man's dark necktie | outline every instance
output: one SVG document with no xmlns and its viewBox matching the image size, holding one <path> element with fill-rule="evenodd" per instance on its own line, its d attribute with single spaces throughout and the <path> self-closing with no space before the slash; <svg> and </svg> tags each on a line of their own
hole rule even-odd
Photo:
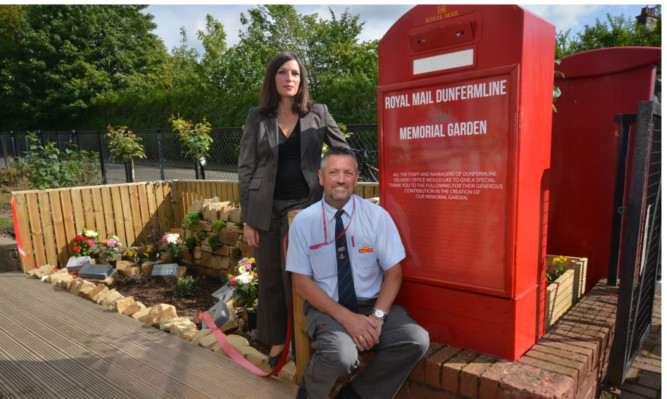
<svg viewBox="0 0 667 399">
<path fill-rule="evenodd" d="M 336 252 L 338 271 L 338 285 L 339 303 L 353 312 L 358 313 L 358 304 L 353 279 L 349 256 L 347 246 L 347 241 L 344 232 L 344 227 L 341 216 L 344 211 L 339 209 L 335 216 L 336 220 L 335 231 L 335 238 Z"/>
</svg>

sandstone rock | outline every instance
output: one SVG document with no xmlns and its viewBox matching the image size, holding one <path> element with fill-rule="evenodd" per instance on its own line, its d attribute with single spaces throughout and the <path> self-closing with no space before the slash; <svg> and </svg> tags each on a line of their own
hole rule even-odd
<svg viewBox="0 0 667 399">
<path fill-rule="evenodd" d="M 153 266 L 154 266 L 156 262 L 148 261 L 149 262 L 144 262 L 141 266 L 141 272 L 145 275 L 151 275 L 152 273 Z"/>
<path fill-rule="evenodd" d="M 178 318 L 176 323 L 176 321 L 172 323 L 169 329 L 170 334 L 174 335 L 182 339 L 189 341 L 194 337 L 198 330 L 195 323 L 190 320 L 190 318 Z"/>
<path fill-rule="evenodd" d="M 147 319 L 152 308 L 148 308 L 144 306 L 144 307 L 132 314 L 131 317 L 146 324 L 152 324 L 152 322 L 150 323 L 145 323 L 147 322 L 143 321 Z"/>
<path fill-rule="evenodd" d="M 98 287 L 98 286 L 91 282 L 85 280 L 81 280 L 83 281 L 82 285 L 79 290 L 78 294 L 79 296 L 89 300 L 92 300 L 93 296 L 99 294 L 100 290 L 102 289 Z"/>
<path fill-rule="evenodd" d="M 32 269 L 28 271 L 28 274 L 34 278 L 36 278 L 40 279 L 45 276 L 51 275 L 51 274 L 55 273 L 54 267 L 50 265 L 47 264 L 40 267 L 36 269 Z"/>
<path fill-rule="evenodd" d="M 211 258 L 210 263 L 210 267 L 214 269 L 220 270 L 222 269 L 226 270 L 228 268 L 229 264 L 229 257 L 221 256 L 217 255 L 213 255 Z"/>
<path fill-rule="evenodd" d="M 119 298 L 114 304 L 113 310 L 116 310 L 118 313 L 125 314 L 125 311 L 133 305 L 137 305 L 133 297 L 129 296 L 127 297 Z"/>
<path fill-rule="evenodd" d="M 212 231 L 212 223 L 204 220 L 200 220 L 197 224 L 195 228 L 198 231 L 204 231 L 208 232 Z"/>
<path fill-rule="evenodd" d="M 157 327 L 162 323 L 178 317 L 177 315 L 176 308 L 172 305 L 162 303 L 154 306 L 150 309 L 152 309 L 149 315 L 151 318 L 150 323 L 145 324 L 151 324 L 156 327 Z"/>
<path fill-rule="evenodd" d="M 201 247 L 197 246 L 193 248 L 193 256 L 195 260 L 201 259 L 202 255 L 202 252 Z"/>
<path fill-rule="evenodd" d="M 201 200 L 194 200 L 190 206 L 188 210 L 188 213 L 201 213 L 203 204 Z"/>
<path fill-rule="evenodd" d="M 110 290 L 108 294 L 105 298 L 105 299 L 100 302 L 101 305 L 108 309 L 113 310 L 114 310 L 115 306 L 115 303 L 119 300 L 124 298 L 122 294 L 114 289 Z"/>
<path fill-rule="evenodd" d="M 135 302 L 135 303 L 128 305 L 126 309 L 123 310 L 122 314 L 132 317 L 138 312 L 144 309 L 146 309 L 146 307 L 143 303 L 139 302 Z"/>
<path fill-rule="evenodd" d="M 68 291 L 70 290 L 70 288 L 74 281 L 74 278 L 70 275 L 68 274 L 62 278 L 60 284 L 60 288 L 64 289 Z"/>
<path fill-rule="evenodd" d="M 124 260 L 120 259 L 122 260 L 117 261 L 116 266 L 117 271 L 120 273 L 125 274 L 124 270 L 131 267 L 135 267 L 138 265 L 135 263 L 130 261 Z"/>
<path fill-rule="evenodd" d="M 64 277 L 69 275 L 67 269 L 60 269 L 58 271 L 46 276 L 46 278 L 44 281 L 54 286 L 60 286 L 61 281 Z"/>
<path fill-rule="evenodd" d="M 278 373 L 277 377 L 288 382 L 297 383 L 296 378 L 296 365 L 294 361 L 289 361 L 285 363 L 285 364 L 279 373 Z M 267 361 L 268 363 L 268 356 Z"/>
<path fill-rule="evenodd" d="M 229 221 L 233 223 L 241 223 L 242 221 L 241 209 L 239 208 L 234 208 L 230 210 L 229 217 Z"/>
<path fill-rule="evenodd" d="M 212 331 L 209 329 L 202 329 L 197 332 L 190 342 L 195 345 L 199 345 L 202 338 L 212 334 Z"/>
<path fill-rule="evenodd" d="M 227 245 L 233 247 L 235 246 L 237 241 L 238 241 L 239 236 L 238 232 L 233 231 L 226 229 L 222 229 L 219 234 L 220 242 L 225 245 Z"/>
<path fill-rule="evenodd" d="M 229 256 L 231 252 L 231 249 L 229 245 L 221 245 L 220 247 L 216 249 L 213 253 L 217 255 L 224 256 Z"/>
<path fill-rule="evenodd" d="M 97 293 L 95 293 L 91 296 L 91 300 L 99 304 L 108 294 L 110 290 L 109 289 L 106 285 L 100 283 L 96 288 L 97 288 Z"/>
<path fill-rule="evenodd" d="M 78 279 L 74 280 L 70 287 L 69 292 L 75 295 L 79 295 L 79 293 L 81 289 L 86 281 L 82 279 Z"/>
<path fill-rule="evenodd" d="M 212 349 L 212 348 L 216 343 L 217 345 L 217 339 L 213 333 L 210 333 L 210 334 L 203 336 L 199 338 L 198 345 L 208 349 Z"/>
<path fill-rule="evenodd" d="M 132 266 L 122 269 L 118 269 L 119 274 L 121 274 L 127 277 L 134 277 L 141 273 L 141 268 L 137 266 Z"/>
<path fill-rule="evenodd" d="M 242 256 L 245 257 L 253 257 L 254 255 L 254 247 L 249 246 L 246 242 L 239 242 L 238 247 L 241 251 Z"/>
</svg>

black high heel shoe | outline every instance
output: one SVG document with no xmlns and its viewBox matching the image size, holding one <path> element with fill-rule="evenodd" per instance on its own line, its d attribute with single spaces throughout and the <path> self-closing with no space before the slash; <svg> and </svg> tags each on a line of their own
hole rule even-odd
<svg viewBox="0 0 667 399">
<path fill-rule="evenodd" d="M 273 356 L 269 356 L 269 364 L 271 368 L 275 368 L 279 361 L 281 357 L 282 353 L 278 353 L 280 354 Z"/>
</svg>

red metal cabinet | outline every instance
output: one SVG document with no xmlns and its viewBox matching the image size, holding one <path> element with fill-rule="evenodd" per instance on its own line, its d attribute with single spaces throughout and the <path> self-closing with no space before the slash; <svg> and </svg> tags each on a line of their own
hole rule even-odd
<svg viewBox="0 0 667 399">
<path fill-rule="evenodd" d="M 555 29 L 550 24 L 517 6 L 485 5 L 425 5 L 412 8 L 392 26 L 379 44 L 379 72 L 378 105 L 381 203 L 394 217 L 405 245 L 407 256 L 403 263 L 404 283 L 398 299 L 429 332 L 432 340 L 513 360 L 527 350 L 543 332 L 544 272 L 553 67 Z"/>
<path fill-rule="evenodd" d="M 548 250 L 549 254 L 566 255 L 588 258 L 588 265 L 586 289 L 590 290 L 608 272 L 618 145 L 618 127 L 614 121 L 615 114 L 636 114 L 638 102 L 652 100 L 657 66 L 661 61 L 661 49 L 646 47 L 620 47 L 587 51 L 563 58 L 556 69 L 565 75 L 554 82 L 560 89 L 562 94 L 555 104 L 558 110 L 553 119 L 553 131 L 551 161 L 551 188 L 548 228 Z"/>
</svg>

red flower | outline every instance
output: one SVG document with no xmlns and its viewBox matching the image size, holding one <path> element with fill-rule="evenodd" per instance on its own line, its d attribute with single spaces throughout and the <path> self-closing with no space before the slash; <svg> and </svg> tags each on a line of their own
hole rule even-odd
<svg viewBox="0 0 667 399">
<path fill-rule="evenodd" d="M 74 251 L 78 252 L 82 249 L 81 248 L 80 246 L 74 246 Z"/>
</svg>

